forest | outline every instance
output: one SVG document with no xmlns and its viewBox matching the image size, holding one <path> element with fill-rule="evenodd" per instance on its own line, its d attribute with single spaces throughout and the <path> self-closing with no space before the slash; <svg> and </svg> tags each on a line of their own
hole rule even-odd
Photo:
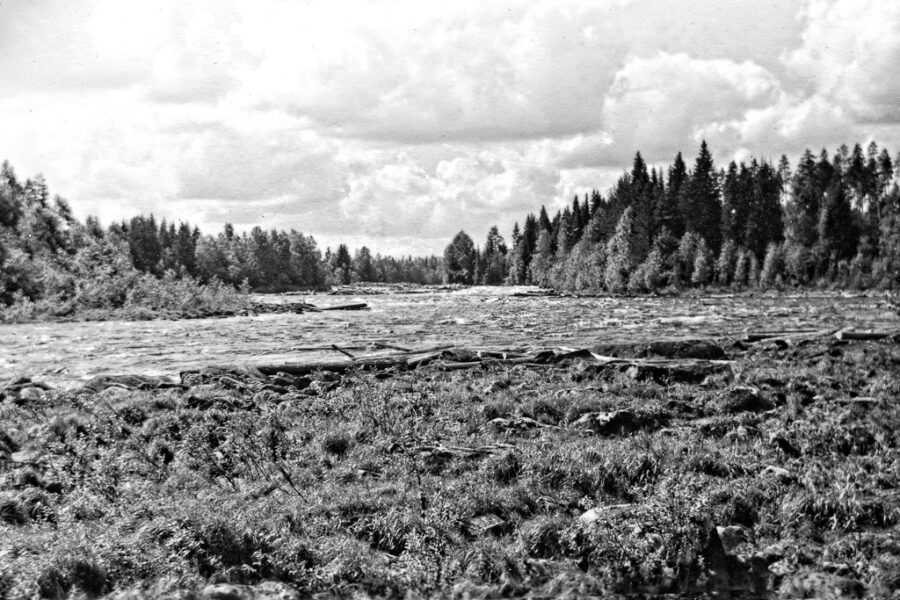
<svg viewBox="0 0 900 600">
<path fill-rule="evenodd" d="M 631 169 L 604 195 L 596 190 L 550 217 L 545 207 L 514 226 L 510 247 L 493 226 L 481 248 L 463 231 L 444 250 L 447 281 L 468 284 L 535 284 L 575 292 L 644 293 L 658 290 L 712 285 L 727 289 L 803 287 L 894 288 L 900 281 L 900 194 L 897 168 L 888 151 L 871 142 L 865 151 L 858 143 L 851 149 L 842 145 L 832 157 L 824 148 L 817 157 L 807 149 L 793 170 L 785 155 L 776 163 L 754 159 L 717 169 L 704 141 L 690 171 L 679 152 L 667 169 L 649 168 L 638 151 Z"/>
<path fill-rule="evenodd" d="M 78 221 L 66 199 L 51 195 L 47 184 L 41 175 L 20 182 L 8 161 L 0 167 L 0 306 L 5 320 L 28 320 L 42 316 L 67 317 L 75 314 L 96 317 L 117 310 L 131 311 L 128 316 L 152 316 L 161 311 L 178 315 L 238 308 L 242 291 L 274 292 L 327 289 L 332 285 L 368 282 L 440 284 L 443 274 L 441 258 L 395 257 L 373 254 L 364 246 L 352 252 L 343 243 L 322 253 L 314 237 L 295 231 L 266 231 L 258 227 L 238 235 L 228 223 L 218 235 L 205 235 L 188 223 L 157 222 L 153 215 L 141 215 L 103 227 L 95 216 Z"/>
<path fill-rule="evenodd" d="M 322 252 L 313 236 L 301 232 L 254 229 L 238 234 L 230 223 L 217 235 L 204 234 L 186 222 L 173 223 L 142 215 L 103 227 L 97 218 L 76 219 L 66 199 L 51 195 L 42 175 L 21 182 L 7 161 L 0 167 L 0 302 L 8 321 L 41 315 L 62 316 L 128 308 L 185 312 L 185 306 L 221 307 L 235 304 L 234 293 L 328 289 L 331 285 L 364 282 L 483 285 L 532 284 L 577 293 L 640 293 L 710 286 L 726 289 L 805 287 L 852 288 L 895 288 L 900 282 L 900 161 L 872 141 L 867 148 L 842 146 L 831 156 L 824 148 L 818 156 L 807 150 L 793 169 L 785 155 L 776 163 L 754 159 L 717 168 L 704 141 L 690 170 L 679 152 L 667 168 L 649 167 L 638 151 L 631 167 L 605 195 L 596 189 L 550 217 L 545 207 L 515 224 L 509 246 L 495 225 L 480 248 L 461 230 L 446 247 L 443 257 L 391 257 L 373 253 L 365 246 L 352 251 L 344 244 Z"/>
</svg>

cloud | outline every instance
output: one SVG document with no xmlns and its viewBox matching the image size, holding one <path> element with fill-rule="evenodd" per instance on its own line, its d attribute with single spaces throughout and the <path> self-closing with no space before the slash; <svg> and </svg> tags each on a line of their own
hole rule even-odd
<svg viewBox="0 0 900 600">
<path fill-rule="evenodd" d="M 835 1 L 809 0 L 802 17 L 806 27 L 802 37 L 803 43 L 799 48 L 785 53 L 785 62 L 793 75 L 803 78 L 808 90 L 842 106 L 844 110 L 858 119 L 880 123 L 900 123 L 900 78 L 894 76 L 900 61 L 900 3 L 875 0 L 839 0 Z"/>
<path fill-rule="evenodd" d="M 709 141 L 717 161 L 750 155 L 769 157 L 870 139 L 889 143 L 900 130 L 899 79 L 890 76 L 900 62 L 900 9 L 891 2 L 827 0 L 757 3 L 697 3 L 688 10 L 673 11 L 670 0 L 510 0 L 439 3 L 399 0 L 300 3 L 277 0 L 175 0 L 136 4 L 110 0 L 5 0 L 0 7 L 0 158 L 9 158 L 21 174 L 44 172 L 52 189 L 70 199 L 78 215 L 99 214 L 104 221 L 150 212 L 168 219 L 188 219 L 214 232 L 227 220 L 240 227 L 296 228 L 333 244 L 342 239 L 379 249 L 404 247 L 440 252 L 446 240 L 463 227 L 478 241 L 491 223 L 505 231 L 543 204 L 556 209 L 592 189 L 606 190 L 640 150 L 650 164 L 668 162 L 678 150 L 692 156 L 702 138 Z"/>
<path fill-rule="evenodd" d="M 615 142 L 604 148 L 599 158 L 603 165 L 621 164 L 623 154 L 640 150 L 649 161 L 669 160 L 677 149 L 692 148 L 698 144 L 704 128 L 711 123 L 734 120 L 750 110 L 769 106 L 778 100 L 780 91 L 777 79 L 767 70 L 751 61 L 737 62 L 724 59 L 701 59 L 682 54 L 661 53 L 655 57 L 630 59 L 617 74 L 604 103 L 604 130 Z"/>
<path fill-rule="evenodd" d="M 501 222 L 524 205 L 523 198 L 552 198 L 559 175 L 558 170 L 552 167 L 539 167 L 517 164 L 513 158 L 501 159 L 477 154 L 440 161 L 434 170 L 429 172 L 405 156 L 367 172 L 360 173 L 351 178 L 349 194 L 338 204 L 346 220 L 354 219 L 360 232 L 374 237 L 399 236 L 413 232 L 425 237 L 443 237 L 451 230 L 465 229 L 477 232 L 491 224 Z"/>
</svg>

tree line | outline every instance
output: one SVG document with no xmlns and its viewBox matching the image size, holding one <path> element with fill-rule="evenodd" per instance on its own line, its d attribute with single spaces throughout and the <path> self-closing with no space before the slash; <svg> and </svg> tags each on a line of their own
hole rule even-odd
<svg viewBox="0 0 900 600">
<path fill-rule="evenodd" d="M 312 236 L 295 231 L 264 230 L 258 227 L 240 234 L 228 223 L 218 235 L 205 235 L 187 222 L 173 223 L 141 215 L 103 227 L 96 217 L 87 217 L 83 222 L 75 218 L 67 201 L 51 194 L 42 175 L 21 182 L 7 161 L 0 166 L 0 305 L 8 306 L 22 300 L 68 302 L 76 297 L 79 304 L 98 308 L 122 306 L 143 276 L 150 275 L 162 280 L 193 280 L 202 285 L 214 282 L 261 291 L 282 291 L 304 289 L 326 289 L 333 284 L 369 282 L 436 284 L 444 277 L 441 257 L 394 257 L 374 254 L 364 246 L 352 252 L 344 243 L 323 253 Z"/>
<path fill-rule="evenodd" d="M 545 207 L 514 226 L 509 247 L 494 225 L 481 248 L 463 231 L 457 234 L 444 251 L 445 279 L 452 284 L 534 284 L 578 292 L 641 293 L 666 288 L 713 285 L 736 288 L 800 286 L 895 287 L 900 283 L 900 158 L 894 160 L 873 141 L 866 148 L 841 146 L 832 156 L 825 149 L 817 156 L 807 149 L 793 169 L 785 155 L 776 163 L 765 160 L 734 161 L 717 170 L 705 140 L 690 170 L 679 152 L 667 168 L 649 168 L 638 151 L 631 167 L 604 196 L 596 189 L 550 217 Z"/>
</svg>

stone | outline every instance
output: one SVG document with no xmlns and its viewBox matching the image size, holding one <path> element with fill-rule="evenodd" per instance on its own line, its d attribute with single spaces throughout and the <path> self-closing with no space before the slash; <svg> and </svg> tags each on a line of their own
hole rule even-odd
<svg viewBox="0 0 900 600">
<path fill-rule="evenodd" d="M 655 429 L 660 427 L 663 423 L 668 421 L 668 415 L 654 415 L 643 413 L 638 413 L 628 410 L 620 410 L 609 412 L 591 412 L 583 415 L 573 423 L 574 427 L 588 429 L 598 434 L 604 435 L 619 434 L 626 434 L 645 429 Z"/>
<path fill-rule="evenodd" d="M 726 353 L 721 347 L 707 340 L 701 339 L 683 339 L 679 340 L 666 340 L 653 342 L 646 349 L 646 354 L 659 356 L 670 359 L 688 359 L 721 360 L 726 358 Z"/>
<path fill-rule="evenodd" d="M 719 400 L 719 409 L 723 412 L 729 413 L 750 412 L 764 412 L 775 408 L 774 403 L 758 389 L 750 386 L 737 386 L 724 393 Z"/>
<path fill-rule="evenodd" d="M 660 384 L 679 383 L 697 384 L 702 382 L 711 375 L 726 374 L 730 372 L 730 365 L 726 363 L 719 363 L 700 361 L 673 361 L 671 362 L 647 363 L 632 364 L 625 371 L 626 376 L 633 380 L 640 381 L 652 381 Z"/>
<path fill-rule="evenodd" d="M 21 389 L 18 394 L 19 398 L 19 402 L 36 401 L 40 401 L 43 397 L 45 392 L 39 388 L 35 387 L 26 387 Z"/>
<path fill-rule="evenodd" d="M 794 478 L 790 471 L 780 467 L 769 465 L 762 470 L 759 474 L 760 477 L 767 478 L 773 478 L 785 483 L 793 482 Z"/>
<path fill-rule="evenodd" d="M 859 598 L 864 596 L 866 592 L 865 586 L 858 580 L 840 576 L 832 573 L 810 571 L 786 575 L 778 591 L 778 598 L 817 598 L 822 599 Z"/>
<path fill-rule="evenodd" d="M 631 511 L 634 506 L 633 504 L 619 504 L 617 505 L 610 505 L 593 508 L 586 511 L 579 516 L 579 521 L 585 525 L 591 525 L 602 520 L 611 519 L 617 519 L 626 516 Z"/>
<path fill-rule="evenodd" d="M 717 526 L 716 530 L 722 543 L 722 545 L 726 553 L 733 553 L 736 547 L 745 542 L 750 541 L 751 537 L 749 530 L 745 527 L 738 525 L 732 525 L 728 526 Z"/>
<path fill-rule="evenodd" d="M 469 520 L 468 525 L 469 532 L 473 535 L 483 535 L 489 533 L 500 532 L 506 526 L 506 522 L 495 514 L 489 513 L 476 516 Z"/>
</svg>

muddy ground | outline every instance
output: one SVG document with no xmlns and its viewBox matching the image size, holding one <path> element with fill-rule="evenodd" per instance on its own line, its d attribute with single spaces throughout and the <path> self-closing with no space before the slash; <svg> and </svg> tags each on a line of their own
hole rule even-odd
<svg viewBox="0 0 900 600">
<path fill-rule="evenodd" d="M 269 315 L 211 321 L 14 326 L 4 333 L 4 379 L 0 393 L 0 597 L 70 597 L 255 599 L 315 597 L 766 597 L 897 598 L 900 578 L 900 337 L 848 341 L 833 334 L 840 328 L 897 330 L 898 318 L 879 297 L 792 297 L 597 299 L 512 297 L 506 290 L 471 289 L 458 292 L 360 296 L 373 310 L 365 312 Z M 393 359 L 366 362 L 370 370 L 345 368 L 351 359 L 335 351 L 296 349 L 335 344 L 355 355 Z M 374 346 L 377 341 L 419 349 L 449 344 L 455 347 L 417 355 Z M 303 369 L 299 359 L 331 362 L 330 371 Z"/>
</svg>

